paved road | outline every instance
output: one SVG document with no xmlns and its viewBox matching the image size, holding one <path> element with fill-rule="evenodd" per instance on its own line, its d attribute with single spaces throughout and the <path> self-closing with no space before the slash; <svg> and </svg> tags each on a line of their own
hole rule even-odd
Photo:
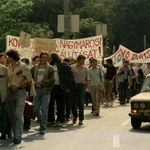
<svg viewBox="0 0 150 150">
<path fill-rule="evenodd" d="M 29 131 L 24 131 L 22 143 L 16 146 L 12 144 L 12 140 L 0 141 L 0 150 L 19 150 L 17 149 L 24 150 L 116 150 L 114 149 L 121 150 L 150 150 L 150 124 L 145 123 L 140 130 L 133 130 L 130 124 L 130 117 L 127 115 L 130 111 L 130 105 L 128 104 L 124 106 L 120 106 L 117 100 L 116 100 L 113 107 L 107 107 L 101 106 L 101 115 L 98 117 L 90 114 L 91 110 L 91 106 L 85 107 L 85 118 L 84 125 L 80 126 L 77 124 L 73 125 L 71 121 L 63 125 L 63 127 L 55 127 L 55 126 L 47 128 L 46 134 L 41 136 L 38 132 L 39 125 L 38 121 L 32 122 L 32 129 Z"/>
</svg>

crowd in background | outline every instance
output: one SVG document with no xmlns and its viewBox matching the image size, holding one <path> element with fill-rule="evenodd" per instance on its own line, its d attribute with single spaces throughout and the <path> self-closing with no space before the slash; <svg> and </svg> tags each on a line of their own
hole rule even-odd
<svg viewBox="0 0 150 150">
<path fill-rule="evenodd" d="M 115 98 L 119 93 L 119 100 L 120 105 L 124 105 L 129 102 L 130 98 L 139 93 L 145 78 L 150 72 L 150 63 L 144 64 L 132 64 L 127 60 L 123 59 L 123 65 L 118 67 L 114 67 L 112 59 L 107 59 L 105 63 L 103 56 L 101 64 L 96 58 L 90 58 L 88 67 L 84 65 L 86 57 L 83 55 L 79 55 L 76 59 L 72 57 L 61 59 L 57 53 L 53 53 L 49 54 L 43 51 L 39 56 L 35 56 L 32 61 L 32 67 L 28 68 L 30 63 L 28 58 L 20 59 L 18 52 L 14 50 L 10 50 L 5 53 L 0 53 L 0 129 L 1 135 L 0 139 L 5 139 L 14 137 L 14 144 L 18 144 L 21 143 L 23 128 L 29 130 L 31 125 L 31 120 L 23 117 L 25 104 L 25 100 L 32 102 L 34 104 L 33 119 L 37 117 L 40 125 L 39 132 L 44 135 L 46 128 L 52 125 L 61 126 L 66 121 L 70 121 L 71 114 L 73 117 L 72 123 L 76 124 L 79 117 L 78 125 L 83 125 L 84 115 L 84 104 L 92 103 L 92 109 L 91 113 L 98 117 L 100 114 L 100 104 L 104 104 L 105 107 L 112 107 Z M 57 112 L 55 115 L 55 101 L 56 103 Z M 13 130 L 13 136 L 11 135 Z"/>
</svg>

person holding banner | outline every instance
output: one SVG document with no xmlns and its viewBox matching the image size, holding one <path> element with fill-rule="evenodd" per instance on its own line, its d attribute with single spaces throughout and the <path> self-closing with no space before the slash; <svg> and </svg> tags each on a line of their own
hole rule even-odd
<svg viewBox="0 0 150 150">
<path fill-rule="evenodd" d="M 113 65 L 112 59 L 107 59 L 106 62 L 106 66 L 104 63 L 104 57 L 102 57 L 102 64 L 106 69 L 107 67 L 107 70 L 105 78 L 104 84 L 106 95 L 106 101 L 107 101 L 105 105 L 105 106 L 109 106 L 109 94 L 110 94 L 111 101 L 111 105 L 110 106 L 113 106 L 113 99 L 114 101 L 113 96 L 113 82 L 114 84 L 113 80 L 114 81 L 116 77 L 116 69 Z"/>
<path fill-rule="evenodd" d="M 129 64 L 128 60 L 124 60 L 123 65 L 123 67 L 118 70 L 118 72 L 116 80 L 117 81 L 119 77 L 119 94 L 120 92 L 119 96 L 120 102 L 121 105 L 126 104 L 125 102 L 127 95 L 127 89 L 130 88 L 131 84 L 132 86 L 132 74 L 131 69 L 127 66 L 129 66 Z"/>
</svg>

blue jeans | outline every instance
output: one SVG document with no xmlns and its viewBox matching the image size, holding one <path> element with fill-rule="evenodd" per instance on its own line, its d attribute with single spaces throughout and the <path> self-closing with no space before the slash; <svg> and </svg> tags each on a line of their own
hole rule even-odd
<svg viewBox="0 0 150 150">
<path fill-rule="evenodd" d="M 40 126 L 40 130 L 45 130 L 46 128 L 47 121 L 48 109 L 49 104 L 50 100 L 50 94 L 44 94 L 43 92 L 43 88 L 41 87 L 37 88 L 36 89 L 36 95 L 34 99 L 34 112 L 35 116 L 39 119 L 41 125 Z"/>
<path fill-rule="evenodd" d="M 79 120 L 82 120 L 80 121 L 84 120 L 84 107 L 85 95 L 85 91 L 86 85 L 84 84 L 79 84 L 81 85 L 77 85 L 77 86 L 73 91 L 73 97 L 71 107 L 72 105 L 72 112 L 74 117 L 78 117 L 77 110 L 77 103 L 78 101 L 79 109 Z"/>
</svg>

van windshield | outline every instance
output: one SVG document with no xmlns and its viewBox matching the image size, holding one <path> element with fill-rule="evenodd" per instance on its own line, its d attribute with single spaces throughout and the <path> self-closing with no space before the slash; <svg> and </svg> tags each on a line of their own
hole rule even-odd
<svg viewBox="0 0 150 150">
<path fill-rule="evenodd" d="M 150 92 L 150 77 L 147 77 L 145 80 L 143 85 L 142 88 L 141 92 Z"/>
</svg>

